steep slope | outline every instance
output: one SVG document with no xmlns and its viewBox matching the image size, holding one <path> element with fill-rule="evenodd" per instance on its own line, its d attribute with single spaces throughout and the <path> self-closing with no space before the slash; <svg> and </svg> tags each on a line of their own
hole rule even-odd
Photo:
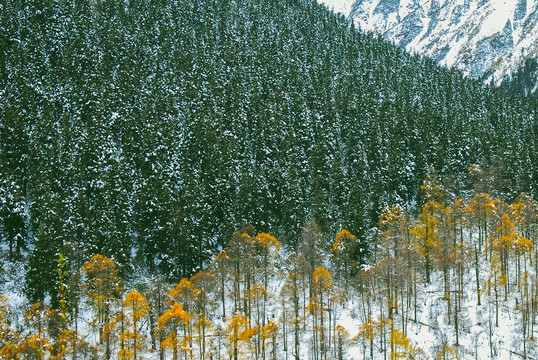
<svg viewBox="0 0 538 360">
<path fill-rule="evenodd" d="M 467 172 L 473 164 L 481 164 L 495 186 L 490 191 L 507 198 L 526 191 L 536 196 L 538 149 L 534 110 L 476 81 L 465 80 L 460 73 L 441 68 L 432 61 L 408 54 L 398 47 L 354 29 L 342 16 L 336 16 L 315 1 L 183 0 L 137 3 L 121 7 L 116 1 L 82 2 L 74 0 L 25 4 L 9 0 L 0 13 L 1 59 L 0 98 L 0 184 L 1 238 L 6 259 L 28 262 L 27 293 L 35 301 L 57 296 L 55 256 L 59 251 L 69 255 L 79 266 L 95 252 L 117 259 L 126 275 L 136 266 L 177 280 L 202 267 L 241 224 L 250 223 L 259 231 L 270 231 L 292 250 L 304 225 L 314 219 L 329 238 L 344 227 L 358 236 L 365 254 L 370 231 L 384 205 L 396 202 L 412 208 L 427 169 L 432 167 L 449 180 L 451 193 L 462 194 L 474 185 Z"/>
<path fill-rule="evenodd" d="M 524 65 L 513 74 L 511 78 L 505 78 L 499 87 L 507 92 L 516 95 L 525 96 L 533 98 L 538 98 L 538 59 L 527 59 Z"/>
<path fill-rule="evenodd" d="M 416 52 L 428 56 L 449 67 L 454 66 L 467 75 L 500 84 L 504 77 L 509 77 L 529 59 L 538 57 L 538 1 L 534 0 L 507 1 L 501 0 L 458 0 L 454 1 L 442 0 L 425 1 L 417 0 L 357 0 L 351 6 L 347 3 L 336 0 L 325 0 L 326 5 L 351 17 L 358 26 L 365 30 L 375 32 L 412 52 Z"/>
</svg>

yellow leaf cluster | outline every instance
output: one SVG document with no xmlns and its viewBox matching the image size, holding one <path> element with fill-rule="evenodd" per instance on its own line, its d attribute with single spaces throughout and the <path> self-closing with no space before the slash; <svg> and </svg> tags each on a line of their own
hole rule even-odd
<svg viewBox="0 0 538 360">
<path fill-rule="evenodd" d="M 386 206 L 382 209 L 379 222 L 380 226 L 386 226 L 392 223 L 394 223 L 403 220 L 404 216 L 404 211 L 401 207 L 397 205 L 394 205 L 391 207 Z"/>
<path fill-rule="evenodd" d="M 347 230 L 346 229 L 342 229 L 342 230 L 338 232 L 332 247 L 331 250 L 332 253 L 340 253 L 346 250 L 346 242 L 350 242 L 352 243 L 357 241 L 357 240 L 356 236 L 351 233 Z"/>
<path fill-rule="evenodd" d="M 118 314 L 113 320 L 108 322 L 105 325 L 104 323 L 104 328 L 101 334 L 100 333 L 101 342 L 105 336 L 113 331 L 116 327 L 119 322 L 124 318 L 123 315 L 124 314 Z"/>
<path fill-rule="evenodd" d="M 96 284 L 100 284 L 105 279 L 117 275 L 118 271 L 117 265 L 114 260 L 99 254 L 95 254 L 83 267 L 83 271 L 89 276 L 95 279 Z"/>
<path fill-rule="evenodd" d="M 393 345 L 395 350 L 391 354 L 391 360 L 396 359 L 404 358 L 409 359 L 413 359 L 416 353 L 417 353 L 421 350 L 419 348 L 415 347 L 405 335 L 404 333 L 399 330 L 395 329 L 391 331 L 390 340 Z"/>
<path fill-rule="evenodd" d="M 312 296 L 310 300 L 308 305 L 307 306 L 307 310 L 311 312 L 312 312 L 315 310 L 319 310 L 321 307 L 320 300 L 318 296 Z"/>
<path fill-rule="evenodd" d="M 518 235 L 516 235 L 516 239 L 515 244 L 518 248 L 520 250 L 518 251 L 529 252 L 533 249 L 533 242 L 530 240 L 522 236 Z"/>
<path fill-rule="evenodd" d="M 43 358 L 46 353 L 52 351 L 51 345 L 46 337 L 43 329 L 42 331 L 27 338 L 23 342 L 20 346 L 20 351 L 26 353 L 33 354 L 37 359 Z"/>
<path fill-rule="evenodd" d="M 31 322 L 38 322 L 42 321 L 47 311 L 48 311 L 42 301 L 37 303 L 33 304 L 30 309 L 25 313 L 24 317 L 26 321 Z"/>
<path fill-rule="evenodd" d="M 256 284 L 250 289 L 248 295 L 250 300 L 251 299 L 260 298 L 263 296 L 268 294 L 268 293 L 264 286 L 259 284 Z"/>
<path fill-rule="evenodd" d="M 135 290 L 130 291 L 125 298 L 124 305 L 130 307 L 132 311 L 132 315 L 134 322 L 142 318 L 147 315 L 149 308 L 146 299 L 146 297 Z"/>
<path fill-rule="evenodd" d="M 83 267 L 83 271 L 86 275 L 87 281 L 85 285 L 87 293 L 99 307 L 98 312 L 102 311 L 108 301 L 119 296 L 122 291 L 122 283 L 119 274 L 118 266 L 114 260 L 99 254 L 95 254 Z"/>
<path fill-rule="evenodd" d="M 230 260 L 229 256 L 225 250 L 221 250 L 217 255 L 214 260 L 215 264 L 217 262 L 226 261 Z"/>
<path fill-rule="evenodd" d="M 134 352 L 130 350 L 126 349 L 121 349 L 118 353 L 118 358 L 122 360 L 125 360 L 132 359 L 134 355 Z"/>
<path fill-rule="evenodd" d="M 246 342 L 250 341 L 250 340 L 253 336 L 257 335 L 260 329 L 260 325 L 258 325 L 251 327 L 247 327 L 244 331 L 240 333 L 239 338 L 239 340 Z"/>
<path fill-rule="evenodd" d="M 359 331 L 357 337 L 364 337 L 369 340 L 372 340 L 377 333 L 378 331 L 379 325 L 380 324 L 373 320 L 374 319 L 369 318 L 365 323 L 360 326 Z"/>
<path fill-rule="evenodd" d="M 321 289 L 327 289 L 331 287 L 333 283 L 332 284 L 332 279 L 331 275 L 328 270 L 323 267 L 320 266 L 314 271 L 313 276 L 313 280 L 316 286 Z"/>
<path fill-rule="evenodd" d="M 193 286 L 192 282 L 188 279 L 186 278 L 182 278 L 178 284 L 170 290 L 170 296 L 173 300 L 174 299 L 182 298 L 191 293 Z"/>
<path fill-rule="evenodd" d="M 278 328 L 277 324 L 273 321 L 270 321 L 268 324 L 263 327 L 261 335 L 262 339 L 266 339 L 270 338 L 273 334 L 275 334 Z"/>
<path fill-rule="evenodd" d="M 255 242 L 263 245 L 268 248 L 273 247 L 277 248 L 278 250 L 281 246 L 277 239 L 271 235 L 266 233 L 258 233 L 254 239 Z"/>
<path fill-rule="evenodd" d="M 235 342 L 241 339 L 241 333 L 242 333 L 241 329 L 245 329 L 248 328 L 248 320 L 246 316 L 242 315 L 236 315 L 238 314 L 234 315 L 227 327 L 227 331 L 230 341 Z"/>
<path fill-rule="evenodd" d="M 337 325 L 335 329 L 335 333 L 334 338 L 337 339 L 348 339 L 350 334 L 349 333 L 343 326 L 339 325 Z"/>
<path fill-rule="evenodd" d="M 161 348 L 174 348 L 177 346 L 178 342 L 177 336 L 175 332 L 170 332 L 167 338 L 162 341 L 161 344 Z"/>
<path fill-rule="evenodd" d="M 157 321 L 159 329 L 161 329 L 170 321 L 174 321 L 175 324 L 177 321 L 182 320 L 184 324 L 190 321 L 191 317 L 188 312 L 184 310 L 182 305 L 175 301 L 171 308 L 170 308 L 162 315 L 158 317 Z"/>
</svg>

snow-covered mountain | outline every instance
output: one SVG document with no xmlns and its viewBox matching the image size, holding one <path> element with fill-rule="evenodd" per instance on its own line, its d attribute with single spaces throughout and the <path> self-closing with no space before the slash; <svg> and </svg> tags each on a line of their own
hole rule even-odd
<svg viewBox="0 0 538 360">
<path fill-rule="evenodd" d="M 538 0 L 319 0 L 329 7 L 350 17 L 364 30 L 375 32 L 412 52 L 416 52 L 430 57 L 449 67 L 454 66 L 473 78 L 479 78 L 499 84 L 505 76 L 509 76 L 523 65 L 526 58 L 538 58 Z"/>
</svg>

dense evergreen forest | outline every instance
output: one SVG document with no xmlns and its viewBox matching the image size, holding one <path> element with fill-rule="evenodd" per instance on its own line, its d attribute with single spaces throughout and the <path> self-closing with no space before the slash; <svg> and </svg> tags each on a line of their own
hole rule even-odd
<svg viewBox="0 0 538 360">
<path fill-rule="evenodd" d="M 314 220 L 329 239 L 344 227 L 357 236 L 360 246 L 352 256 L 360 263 L 367 252 L 371 231 L 383 206 L 396 203 L 418 214 L 419 188 L 430 166 L 436 169 L 452 196 L 464 196 L 479 183 L 493 196 L 511 200 L 524 191 L 536 197 L 538 178 L 536 109 L 491 87 L 463 78 L 460 73 L 437 66 L 434 61 L 407 54 L 396 46 L 357 30 L 344 17 L 334 14 L 312 0 L 266 0 L 74 1 L 4 1 L 0 5 L 0 138 L 0 235 L 6 260 L 27 263 L 26 294 L 32 302 L 52 296 L 52 305 L 60 308 L 61 298 L 57 289 L 57 253 L 64 253 L 71 268 L 79 269 L 97 252 L 117 261 L 123 276 L 147 271 L 175 281 L 201 270 L 243 224 L 252 224 L 258 232 L 269 232 L 292 251 L 296 246 L 303 226 Z M 479 181 L 468 175 L 471 166 L 478 163 L 484 171 Z"/>
<path fill-rule="evenodd" d="M 527 58 L 523 66 L 522 66 L 509 78 L 504 79 L 500 86 L 500 88 L 513 95 L 525 96 L 531 98 L 538 99 L 538 60 L 534 58 Z"/>
</svg>

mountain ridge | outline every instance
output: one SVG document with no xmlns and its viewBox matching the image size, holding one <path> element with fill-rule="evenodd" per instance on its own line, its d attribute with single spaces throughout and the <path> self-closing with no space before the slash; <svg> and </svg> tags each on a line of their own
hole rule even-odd
<svg viewBox="0 0 538 360">
<path fill-rule="evenodd" d="M 443 65 L 456 68 L 468 76 L 498 85 L 522 67 L 527 59 L 535 58 L 538 52 L 538 2 L 534 0 L 520 0 L 512 3 L 502 0 L 460 0 L 456 1 L 438 0 L 429 1 L 409 0 L 357 0 L 353 2 L 346 0 L 321 0 L 328 7 L 349 17 L 361 29 L 376 33 L 413 53 L 418 53 L 432 58 Z"/>
</svg>

